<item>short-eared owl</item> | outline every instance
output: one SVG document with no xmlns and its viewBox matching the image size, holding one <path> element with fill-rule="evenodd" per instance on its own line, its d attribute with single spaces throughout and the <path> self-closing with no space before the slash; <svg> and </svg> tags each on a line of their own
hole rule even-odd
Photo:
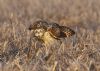
<svg viewBox="0 0 100 71">
<path fill-rule="evenodd" d="M 63 38 L 69 37 L 75 34 L 75 32 L 71 29 L 68 27 L 64 26 L 60 26 L 60 25 L 56 23 L 52 23 L 42 20 L 37 20 L 39 21 L 35 21 L 32 25 L 29 26 L 29 30 L 33 30 L 33 32 L 35 36 L 36 37 L 44 42 L 45 45 L 48 46 L 55 45 L 57 42 L 58 44 L 62 41 L 60 41 L 62 37 Z"/>
</svg>

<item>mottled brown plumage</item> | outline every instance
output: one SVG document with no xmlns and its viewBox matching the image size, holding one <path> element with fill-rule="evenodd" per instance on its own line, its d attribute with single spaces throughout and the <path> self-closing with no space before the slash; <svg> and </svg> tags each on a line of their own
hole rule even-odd
<svg viewBox="0 0 100 71">
<path fill-rule="evenodd" d="M 69 27 L 63 26 L 58 25 L 60 24 L 54 23 L 49 22 L 49 24 L 47 21 L 41 20 L 39 20 L 33 23 L 33 24 L 29 26 L 29 30 L 33 30 L 34 35 L 39 39 L 43 40 L 46 45 L 54 45 L 55 43 L 56 41 L 56 43 L 60 41 L 61 38 L 64 38 L 69 37 L 75 34 L 75 32 L 71 29 Z"/>
</svg>

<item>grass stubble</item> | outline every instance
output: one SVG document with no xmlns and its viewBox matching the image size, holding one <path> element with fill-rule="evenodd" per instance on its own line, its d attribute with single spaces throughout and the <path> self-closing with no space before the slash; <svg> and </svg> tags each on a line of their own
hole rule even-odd
<svg viewBox="0 0 100 71">
<path fill-rule="evenodd" d="M 0 71 L 100 71 L 100 16 L 99 9 L 100 11 L 99 5 L 100 5 L 98 0 L 83 0 L 85 1 L 79 0 L 75 0 L 77 1 L 71 0 L 57 0 L 59 1 L 53 0 L 47 0 L 49 1 L 41 0 L 19 0 L 21 1 L 13 0 L 4 0 L 6 1 L 0 0 Z M 46 51 L 46 47 L 42 46 L 41 43 L 34 38 L 33 37 L 31 33 L 28 29 L 29 25 L 37 19 L 42 19 L 56 22 L 62 25 L 69 26 L 74 30 L 75 30 L 76 34 L 73 36 L 69 38 L 66 38 L 66 42 L 62 44 L 62 45 L 58 47 L 54 47 L 48 48 L 48 51 Z M 47 52 L 48 54 L 48 55 L 46 54 Z"/>
</svg>

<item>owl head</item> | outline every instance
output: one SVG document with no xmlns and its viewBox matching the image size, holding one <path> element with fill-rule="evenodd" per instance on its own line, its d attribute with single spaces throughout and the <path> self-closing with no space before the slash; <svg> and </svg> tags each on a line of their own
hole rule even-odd
<svg viewBox="0 0 100 71">
<path fill-rule="evenodd" d="M 34 30 L 39 29 L 43 29 L 47 30 L 48 24 L 49 23 L 43 20 L 37 20 L 39 21 L 35 21 L 32 25 L 29 26 L 29 30 Z"/>
</svg>

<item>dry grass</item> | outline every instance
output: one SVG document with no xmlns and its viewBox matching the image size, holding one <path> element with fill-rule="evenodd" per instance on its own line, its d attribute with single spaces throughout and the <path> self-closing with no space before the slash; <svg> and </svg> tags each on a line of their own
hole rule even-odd
<svg viewBox="0 0 100 71">
<path fill-rule="evenodd" d="M 100 1 L 98 0 L 0 0 L 0 71 L 100 71 Z M 46 47 L 44 47 L 40 46 L 40 43 L 38 42 L 33 38 L 30 39 L 31 35 L 30 31 L 28 29 L 29 25 L 37 19 L 42 19 L 57 22 L 62 25 L 66 25 L 71 27 L 71 28 L 75 30 L 76 34 L 76 35 L 68 39 L 66 39 L 66 44 L 63 45 L 63 44 L 59 47 L 53 47 L 49 48 L 48 47 L 49 51 L 46 51 Z M 47 54 L 48 52 L 48 56 Z"/>
</svg>

